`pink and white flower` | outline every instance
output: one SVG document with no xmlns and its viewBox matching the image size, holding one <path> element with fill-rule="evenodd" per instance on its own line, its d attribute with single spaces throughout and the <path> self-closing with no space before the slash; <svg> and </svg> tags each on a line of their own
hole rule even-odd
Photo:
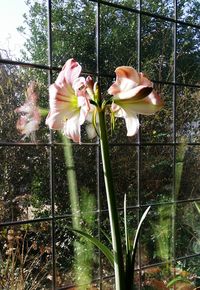
<svg viewBox="0 0 200 290">
<path fill-rule="evenodd" d="M 108 94 L 113 95 L 113 102 L 111 106 L 111 110 L 115 115 L 117 117 L 122 117 L 125 119 L 127 130 L 127 136 L 132 136 L 136 134 L 139 128 L 139 121 L 137 115 L 140 114 L 149 115 L 154 113 L 161 109 L 163 105 L 163 102 L 160 97 L 153 89 L 153 84 L 145 77 L 143 73 L 138 73 L 134 68 L 127 66 L 120 66 L 115 70 L 116 76 L 116 80 L 111 86 L 108 90 Z"/>
<path fill-rule="evenodd" d="M 79 77 L 81 70 L 81 65 L 72 58 L 67 61 L 63 67 L 56 80 L 54 84 L 51 85 L 49 89 L 50 99 L 50 111 L 46 119 L 46 123 L 50 129 L 61 130 L 64 134 L 75 142 L 80 142 L 80 126 L 84 123 L 91 108 L 88 94 L 86 88 L 86 81 L 84 77 Z"/>
<path fill-rule="evenodd" d="M 35 82 L 31 81 L 28 87 L 27 92 L 27 97 L 25 103 L 20 107 L 16 109 L 15 108 L 15 112 L 20 113 L 22 113 L 21 114 L 18 120 L 17 119 L 16 127 L 19 132 L 26 137 L 30 136 L 31 134 L 33 138 L 33 134 L 39 129 L 39 126 L 41 119 L 39 108 L 37 106 L 37 101 L 38 97 L 35 91 Z"/>
</svg>

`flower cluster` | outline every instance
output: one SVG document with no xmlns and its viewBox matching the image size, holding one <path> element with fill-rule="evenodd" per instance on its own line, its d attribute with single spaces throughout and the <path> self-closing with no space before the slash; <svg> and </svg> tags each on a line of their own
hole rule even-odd
<svg viewBox="0 0 200 290">
<path fill-rule="evenodd" d="M 98 132 L 100 139 L 100 144 L 107 200 L 112 241 L 113 252 L 97 239 L 81 230 L 74 228 L 73 231 L 88 239 L 100 249 L 109 260 L 114 269 L 116 290 L 133 289 L 135 259 L 137 243 L 141 226 L 150 208 L 149 206 L 142 216 L 137 229 L 133 243 L 128 242 L 130 239 L 127 230 L 127 222 L 125 217 L 126 258 L 124 260 L 117 206 L 113 183 L 111 162 L 109 156 L 109 146 L 106 127 L 105 109 L 111 114 L 111 120 L 124 117 L 128 136 L 132 136 L 137 133 L 139 126 L 138 114 L 143 114 L 147 115 L 155 113 L 163 106 L 163 102 L 160 97 L 153 89 L 153 85 L 144 74 L 137 72 L 134 68 L 127 66 L 120 66 L 115 70 L 116 76 L 116 81 L 112 84 L 108 90 L 109 98 L 103 99 L 101 95 L 99 85 L 89 76 L 86 78 L 80 76 L 82 68 L 79 63 L 72 58 L 65 63 L 54 84 L 50 85 L 49 90 L 49 101 L 50 109 L 46 118 L 46 123 L 50 129 L 58 130 L 62 131 L 64 135 L 76 142 L 81 142 L 81 126 L 87 121 L 91 124 L 90 129 Z M 36 106 L 37 96 L 34 89 L 34 83 L 31 83 L 27 91 L 27 99 L 24 105 L 15 110 L 22 113 L 16 127 L 26 136 L 37 129 L 40 121 L 40 116 L 38 107 Z M 126 216 L 126 199 L 125 197 L 124 208 L 124 212 Z"/>
<path fill-rule="evenodd" d="M 154 89 L 153 91 L 153 84 L 145 77 L 143 73 L 138 73 L 134 68 L 126 66 L 122 66 L 115 69 L 116 76 L 116 80 L 114 84 L 107 90 L 109 94 L 113 95 L 113 101 L 111 109 L 115 114 L 116 117 L 122 117 L 125 119 L 127 130 L 127 136 L 132 136 L 136 134 L 139 128 L 139 121 L 137 116 L 138 114 L 149 115 L 154 113 L 160 109 L 163 105 L 163 102 L 160 97 Z"/>
<path fill-rule="evenodd" d="M 73 58 L 67 61 L 62 70 L 59 74 L 54 84 L 51 85 L 49 89 L 50 99 L 50 111 L 47 117 L 46 122 L 50 129 L 58 130 L 62 130 L 65 135 L 70 138 L 75 142 L 80 142 L 80 127 L 85 121 L 88 117 L 92 110 L 92 107 L 89 100 L 93 97 L 93 81 L 89 76 L 86 80 L 84 77 L 79 77 L 81 71 L 81 67 Z"/>
<path fill-rule="evenodd" d="M 22 113 L 21 114 L 17 122 L 16 127 L 19 132 L 26 137 L 30 135 L 34 134 L 34 132 L 38 130 L 41 119 L 39 108 L 37 105 L 37 101 L 38 97 L 36 92 L 35 91 L 35 85 L 36 85 L 34 81 L 30 81 L 27 91 L 27 97 L 25 103 L 21 106 L 19 108 L 15 109 L 15 112 L 20 113 Z"/>
<path fill-rule="evenodd" d="M 51 85 L 49 89 L 50 99 L 50 111 L 47 117 L 46 122 L 50 129 L 59 130 L 63 131 L 64 134 L 75 142 L 80 142 L 80 126 L 86 121 L 91 121 L 92 117 L 96 109 L 102 109 L 97 101 L 97 84 L 93 82 L 92 78 L 89 75 L 87 78 L 81 77 L 80 78 L 81 68 L 80 64 L 73 59 L 69 59 L 63 67 L 54 84 Z M 153 85 L 142 73 L 138 73 L 134 68 L 127 66 L 122 66 L 115 69 L 116 77 L 116 81 L 112 84 L 108 90 L 108 92 L 111 96 L 110 100 L 104 108 L 107 107 L 115 117 L 122 117 L 125 119 L 127 130 L 127 135 L 131 136 L 137 133 L 139 127 L 138 114 L 143 114 L 147 115 L 152 114 L 159 110 L 163 106 L 163 102 L 158 94 L 153 89 Z"/>
</svg>

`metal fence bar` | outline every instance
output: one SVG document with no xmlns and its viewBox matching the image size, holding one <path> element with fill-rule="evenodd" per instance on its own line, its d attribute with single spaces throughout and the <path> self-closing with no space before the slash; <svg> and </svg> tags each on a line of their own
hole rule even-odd
<svg viewBox="0 0 200 290">
<path fill-rule="evenodd" d="M 100 241 L 101 239 L 101 234 L 102 234 L 100 229 L 102 220 L 101 196 L 102 189 L 101 178 L 101 162 L 100 143 L 98 138 L 97 141 L 98 146 L 96 148 L 96 164 L 97 184 L 97 211 L 98 231 L 98 237 Z M 95 34 L 95 38 L 96 44 L 95 42 L 96 54 L 96 80 L 99 84 L 101 82 L 101 78 L 100 77 L 101 74 L 100 67 L 100 21 L 101 7 L 99 1 L 97 1 L 96 6 L 96 12 L 95 17 L 96 23 Z M 102 290 L 102 280 L 103 276 L 102 265 L 102 256 L 100 251 L 99 249 L 98 254 L 99 272 L 98 270 L 99 278 L 99 284 L 100 290 Z"/>
<path fill-rule="evenodd" d="M 61 67 L 57 67 L 53 66 L 49 67 L 48 65 L 43 65 L 32 63 L 27 62 L 17 61 L 6 59 L 0 59 L 0 64 L 10 65 L 19 66 L 30 68 L 35 68 L 43 70 L 51 70 L 52 72 L 55 71 L 59 72 L 61 69 Z M 169 81 L 152 79 L 152 82 L 156 84 L 167 85 L 172 85 L 170 86 L 176 85 L 177 87 L 181 86 L 184 87 L 188 87 L 196 89 L 200 89 L 200 85 L 196 84 L 191 84 L 189 83 Z M 84 71 L 81 73 L 87 75 L 89 74 L 90 75 L 102 77 L 107 77 L 111 79 L 112 79 L 116 76 L 113 74 L 109 74 L 98 72 Z"/>
<path fill-rule="evenodd" d="M 140 127 L 137 136 L 137 144 L 138 142 L 137 151 L 137 199 L 137 203 L 138 207 L 137 214 L 138 224 L 141 216 L 140 210 L 141 200 L 141 129 Z M 141 0 L 138 0 L 138 9 L 139 13 L 137 13 L 137 51 L 138 63 L 137 67 L 138 71 L 141 71 L 141 60 L 142 62 L 141 53 L 141 36 L 142 30 L 141 32 L 142 24 L 142 16 L 141 14 L 142 4 Z M 139 286 L 138 284 L 139 290 L 140 290 L 142 286 L 142 282 L 141 263 L 141 250 L 142 252 L 141 245 L 140 241 L 139 239 L 138 246 L 138 256 L 139 276 Z M 140 115 L 139 117 L 139 123 L 140 121 Z"/>
<path fill-rule="evenodd" d="M 51 239 L 52 255 L 52 285 L 53 289 L 56 289 L 56 252 L 55 231 L 55 224 L 56 220 L 55 215 L 55 208 L 54 183 L 54 154 L 53 139 L 53 135 L 51 131 L 50 134 L 50 146 L 49 151 L 50 149 L 49 162 L 50 183 L 51 210 L 52 217 L 51 226 L 51 235 L 52 241 Z M 48 5 L 47 10 L 47 15 L 48 35 L 48 68 L 49 66 L 48 73 L 48 84 L 49 86 L 52 82 L 52 31 L 52 1 L 48 0 L 47 5 Z"/>
<path fill-rule="evenodd" d="M 173 87 L 173 138 L 172 142 L 153 143 L 141 141 L 141 132 L 139 132 L 137 140 L 132 143 L 110 143 L 110 146 L 121 146 L 121 148 L 125 148 L 129 146 L 137 148 L 137 205 L 133 206 L 128 206 L 127 209 L 138 210 L 138 220 L 140 216 L 139 211 L 150 205 L 153 208 L 160 206 L 167 206 L 171 205 L 174 209 L 172 223 L 172 233 L 173 237 L 172 254 L 171 262 L 175 265 L 177 261 L 198 257 L 200 254 L 195 254 L 177 258 L 175 249 L 176 239 L 175 211 L 177 205 L 182 204 L 191 203 L 196 201 L 200 202 L 200 198 L 186 199 L 177 200 L 175 194 L 176 190 L 175 186 L 176 170 L 176 148 L 181 144 L 177 140 L 176 135 L 177 109 L 176 105 L 177 99 L 177 88 L 182 86 L 196 89 L 200 89 L 200 84 L 181 83 L 177 81 L 177 42 L 178 38 L 177 29 L 177 25 L 187 26 L 191 28 L 200 29 L 200 25 L 178 19 L 177 10 L 178 9 L 177 0 L 174 0 L 174 17 L 169 17 L 146 11 L 142 9 L 142 1 L 138 0 L 138 4 L 136 8 L 132 8 L 125 5 L 110 2 L 102 0 L 89 0 L 87 1 L 96 3 L 96 31 L 95 35 L 96 47 L 96 72 L 83 72 L 84 74 L 89 73 L 96 77 L 99 82 L 103 76 L 113 79 L 114 75 L 102 73 L 100 67 L 100 46 L 101 42 L 100 31 L 100 14 L 102 6 L 106 6 L 127 11 L 137 16 L 137 44 L 138 70 L 141 71 L 142 56 L 141 53 L 141 46 L 142 16 L 146 16 L 172 23 L 173 27 L 173 79 L 171 82 L 162 80 L 164 81 L 153 80 L 154 84 L 169 85 Z M 173 190 L 172 199 L 168 201 L 162 202 L 142 204 L 141 197 L 141 170 L 142 166 L 141 149 L 147 146 L 170 146 L 173 150 Z M 54 162 L 54 153 L 55 145 L 62 145 L 61 143 L 55 142 L 51 133 L 50 138 L 50 143 L 42 143 L 8 142 L 0 141 L 0 146 L 4 147 L 9 146 L 36 146 L 47 147 L 50 153 L 49 158 L 50 189 L 51 203 L 51 216 L 43 218 L 39 218 L 32 220 L 26 220 L 3 222 L 0 225 L 2 227 L 37 223 L 38 222 L 48 222 L 51 224 L 52 266 L 52 271 L 53 275 L 52 284 L 53 289 L 68 289 L 70 287 L 57 288 L 56 283 L 56 241 L 55 232 L 56 222 L 63 218 L 67 218 L 71 216 L 70 212 L 60 215 L 55 215 L 55 190 L 54 177 L 55 173 Z M 48 85 L 52 84 L 52 75 L 53 71 L 60 71 L 60 67 L 53 66 L 52 57 L 53 52 L 52 43 L 52 0 L 47 0 L 48 39 L 48 65 L 39 64 L 20 61 L 15 61 L 7 59 L 0 59 L 0 64 L 7 65 L 19 66 L 44 70 L 48 71 Z M 97 208 L 98 230 L 98 236 L 101 237 L 101 232 L 100 228 L 102 219 L 102 214 L 108 211 L 101 208 L 101 189 L 102 191 L 101 164 L 99 146 L 99 141 L 92 143 L 84 143 L 83 146 L 93 146 L 96 151 L 96 156 Z M 139 249 L 138 269 L 139 273 L 139 289 L 142 289 L 142 271 L 148 268 L 164 265 L 167 262 L 158 263 L 142 266 L 141 257 L 141 249 Z M 99 253 L 99 276 L 97 280 L 100 284 L 100 290 L 103 289 L 102 282 L 104 278 L 108 279 L 113 276 L 103 277 L 101 257 Z M 187 145 L 192 146 L 200 146 L 200 142 L 188 142 Z M 123 211 L 121 204 L 117 210 Z M 72 146 L 79 146 L 77 143 Z"/>
<path fill-rule="evenodd" d="M 174 17 L 175 21 L 173 24 L 173 63 L 174 61 L 173 70 L 173 84 L 174 82 L 173 89 L 173 144 L 174 142 L 173 151 L 173 180 L 172 205 L 172 252 L 171 250 L 172 256 L 172 261 L 174 269 L 175 269 L 175 263 L 176 263 L 175 259 L 176 255 L 176 251 L 175 247 L 176 243 L 175 238 L 176 240 L 176 225 L 175 221 L 176 211 L 176 181 L 175 183 L 176 177 L 176 169 L 175 171 L 176 165 L 176 99 L 177 95 L 176 94 L 177 90 L 176 83 L 177 79 L 176 75 L 177 67 L 176 56 L 177 58 L 177 0 L 173 0 L 174 8 Z M 174 270 L 173 275 L 175 278 L 175 272 Z"/>
</svg>

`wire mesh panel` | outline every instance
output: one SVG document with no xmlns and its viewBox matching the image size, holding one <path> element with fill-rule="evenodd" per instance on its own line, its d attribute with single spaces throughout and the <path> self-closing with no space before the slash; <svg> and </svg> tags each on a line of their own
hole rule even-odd
<svg viewBox="0 0 200 290">
<path fill-rule="evenodd" d="M 133 237 L 140 217 L 149 204 L 151 208 L 141 231 L 135 266 L 135 289 L 195 289 L 200 285 L 200 271 L 199 267 L 200 251 L 200 180 L 199 176 L 200 162 L 200 84 L 199 80 L 200 70 L 200 4 L 198 0 L 76 0 L 31 0 L 5 1 L 1 0 L 0 69 L 0 241 L 0 289 L 55 289 L 115 289 L 113 270 L 106 258 L 88 241 L 82 238 L 72 231 L 74 227 L 88 232 L 110 247 L 110 228 L 100 153 L 100 146 L 98 136 L 88 136 L 88 125 L 81 126 L 81 144 L 73 143 L 58 131 L 50 131 L 45 123 L 49 107 L 48 88 L 56 79 L 62 67 L 68 59 L 74 58 L 82 65 L 82 74 L 91 76 L 100 83 L 102 95 L 107 98 L 107 90 L 115 78 L 115 70 L 119 65 L 131 66 L 144 73 L 154 84 L 156 90 L 165 102 L 164 108 L 153 116 L 140 116 L 140 128 L 138 134 L 127 138 L 124 119 L 120 118 L 116 120 L 114 131 L 110 127 L 110 119 L 107 119 L 111 161 L 122 235 L 123 237 L 123 211 L 124 195 L 127 195 L 127 212 L 128 230 Z M 30 125 L 24 129 L 24 121 Z M 33 106 L 36 115 L 31 114 Z"/>
</svg>

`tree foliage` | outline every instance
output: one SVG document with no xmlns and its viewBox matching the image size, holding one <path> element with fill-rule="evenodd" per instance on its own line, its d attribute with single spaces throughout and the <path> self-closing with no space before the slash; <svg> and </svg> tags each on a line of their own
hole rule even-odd
<svg viewBox="0 0 200 290">
<path fill-rule="evenodd" d="M 174 10 L 173 1 L 165 1 L 145 0 L 141 1 L 143 11 L 148 12 L 140 15 L 122 7 L 137 8 L 137 2 L 132 0 L 114 1 L 108 1 L 120 5 L 117 7 L 100 4 L 99 17 L 100 22 L 99 31 L 96 26 L 98 5 L 95 1 L 79 0 L 52 0 L 51 31 L 52 40 L 51 47 L 48 46 L 48 9 L 46 0 L 26 0 L 28 11 L 24 16 L 24 24 L 18 29 L 26 39 L 25 44 L 21 51 L 21 61 L 48 65 L 48 52 L 52 54 L 53 67 L 61 67 L 67 59 L 74 57 L 82 64 L 84 71 L 92 74 L 96 74 L 97 46 L 97 33 L 99 32 L 100 41 L 98 55 L 99 59 L 102 90 L 104 94 L 114 78 L 114 71 L 117 66 L 126 65 L 138 67 L 152 79 L 163 84 L 157 84 L 157 88 L 165 100 L 165 108 L 153 118 L 142 117 L 141 142 L 173 142 L 172 121 L 174 67 L 176 66 L 176 79 L 179 84 L 176 90 L 176 132 L 179 141 L 183 135 L 191 141 L 199 141 L 199 113 L 197 109 L 199 105 L 199 92 L 183 84 L 199 85 L 200 65 L 199 43 L 200 31 L 196 26 L 191 27 L 183 23 L 199 24 L 199 17 L 200 4 L 198 0 L 178 0 L 177 15 L 182 22 L 176 23 L 164 17 L 174 17 Z M 49 153 L 48 146 L 43 149 L 29 146 L 25 150 L 21 146 L 2 148 L 0 155 L 1 162 L 0 205 L 0 220 L 5 221 L 16 220 L 24 216 L 24 208 L 31 206 L 35 208 L 36 217 L 47 216 L 51 214 L 49 189 Z M 19 68 L 8 65 L 0 65 L 0 106 L 1 110 L 0 127 L 0 137 L 3 142 L 25 141 L 17 134 L 15 125 L 18 116 L 13 111 L 24 102 L 27 84 L 31 80 L 36 80 L 38 85 L 39 103 L 41 107 L 48 108 L 48 84 L 47 71 L 40 69 Z M 141 178 L 143 182 L 140 189 L 143 203 L 150 199 L 153 203 L 157 197 L 161 202 L 168 201 L 172 190 L 172 154 L 171 147 L 143 148 L 141 152 Z M 137 150 L 133 151 L 131 147 L 120 155 L 117 146 L 112 148 L 115 188 L 121 202 L 123 190 L 132 197 L 131 205 L 135 204 L 136 198 L 137 174 L 133 167 L 137 161 Z M 91 146 L 74 147 L 75 165 L 78 178 L 78 189 L 85 187 L 94 195 L 96 190 L 96 165 L 94 161 L 96 157 L 96 149 Z M 67 187 L 67 181 L 62 177 L 66 172 L 62 147 L 58 145 L 54 147 L 55 191 L 56 214 L 70 213 L 69 194 Z M 184 167 L 180 195 L 183 200 L 188 196 L 192 198 L 199 193 L 199 183 L 197 174 L 199 167 L 198 148 L 187 152 L 187 163 Z M 133 142 L 134 138 L 127 141 L 126 132 L 121 130 L 123 123 L 118 121 L 114 134 L 109 134 L 113 143 Z M 44 117 L 36 137 L 39 143 L 49 142 L 49 132 L 45 126 Z M 58 261 L 62 268 L 66 266 L 62 259 L 62 248 Z M 52 137 L 56 143 L 61 141 L 55 133 Z M 53 80 L 57 75 L 57 69 L 53 74 Z M 65 233 L 58 238 L 60 243 Z M 84 133 L 83 140 L 89 141 Z M 103 197 L 101 205 L 106 206 Z M 176 55 L 173 54 L 176 45 Z M 89 170 L 85 170 L 86 163 Z M 65 242 L 69 244 L 67 236 Z M 150 16 L 149 12 L 156 14 Z M 190 177 L 186 172 L 190 172 Z M 127 186 L 127 177 L 129 182 Z"/>
</svg>

